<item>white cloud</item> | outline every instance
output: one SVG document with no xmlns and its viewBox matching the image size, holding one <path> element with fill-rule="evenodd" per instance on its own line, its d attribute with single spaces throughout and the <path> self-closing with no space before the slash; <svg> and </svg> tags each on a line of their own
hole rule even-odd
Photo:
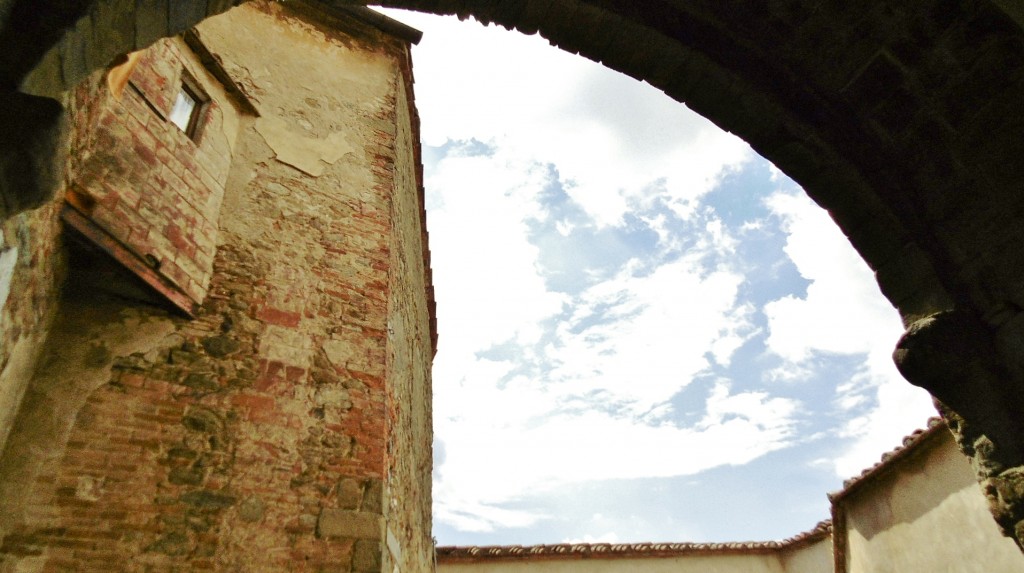
<svg viewBox="0 0 1024 573">
<path fill-rule="evenodd" d="M 791 362 L 806 361 L 814 351 L 846 354 L 871 352 L 887 342 L 890 349 L 902 332 L 897 312 L 880 296 L 872 274 L 825 211 L 815 205 L 802 193 L 776 193 L 768 198 L 768 205 L 775 214 L 783 219 L 783 228 L 788 235 L 785 251 L 804 277 L 812 281 L 804 298 L 788 296 L 764 306 L 772 329 L 767 342 L 770 349 Z"/>
<path fill-rule="evenodd" d="M 777 378 L 800 379 L 815 373 L 815 357 L 822 355 L 863 355 L 864 361 L 851 378 L 837 384 L 836 406 L 844 413 L 840 436 L 853 438 L 852 445 L 834 459 L 836 471 L 840 476 L 852 475 L 876 462 L 882 453 L 898 445 L 898 437 L 921 427 L 934 410 L 928 394 L 904 381 L 891 361 L 891 350 L 903 331 L 898 314 L 880 294 L 871 272 L 827 214 L 800 191 L 776 192 L 768 198 L 768 205 L 775 214 L 783 219 L 783 227 L 788 236 L 785 250 L 803 277 L 811 281 L 805 297 L 787 296 L 764 306 L 771 333 L 766 342 L 770 351 L 783 358 L 785 363 L 775 374 Z"/>
<path fill-rule="evenodd" d="M 530 527 L 548 516 L 533 512 L 518 510 L 503 509 L 489 505 L 463 500 L 448 500 L 441 504 L 435 504 L 434 518 L 451 525 L 461 531 L 474 532 L 487 532 L 492 531 L 497 527 Z"/>
<path fill-rule="evenodd" d="M 720 228 L 711 229 L 688 255 L 654 268 L 635 260 L 616 275 L 572 297 L 546 292 L 538 270 L 536 249 L 525 238 L 525 221 L 543 217 L 529 190 L 544 183 L 534 166 L 504 160 L 500 151 L 491 156 L 442 160 L 431 188 L 442 196 L 440 216 L 431 219 L 435 251 L 462 262 L 464 266 L 434 263 L 437 289 L 470 306 L 444 314 L 444 299 L 439 299 L 439 318 L 448 339 L 435 366 L 435 432 L 444 439 L 445 459 L 435 483 L 436 519 L 463 530 L 481 531 L 534 524 L 544 515 L 504 507 L 519 496 L 569 483 L 590 480 L 687 475 L 724 464 L 741 464 L 788 444 L 796 403 L 757 392 L 731 392 L 725 382 L 719 383 L 705 405 L 709 413 L 695 427 L 680 427 L 666 421 L 664 403 L 708 367 L 710 355 L 723 364 L 751 333 L 751 305 L 737 304 L 737 291 L 744 278 L 725 267 L 707 268 L 706 255 L 727 250 L 730 240 Z M 515 373 L 520 362 L 478 357 L 495 344 L 512 341 L 510 352 L 528 352 L 538 336 L 521 334 L 566 307 L 569 318 L 546 333 L 555 338 L 540 354 L 519 357 L 538 365 L 537 375 L 530 377 Z M 469 164 L 489 173 L 486 186 L 467 189 L 445 178 L 448 169 Z M 453 234 L 457 217 L 479 217 L 488 227 L 473 230 L 470 241 Z M 669 451 L 687 451 L 688 456 L 665 456 Z M 490 244 L 494 232 L 503 233 L 498 244 Z M 481 292 L 498 298 L 494 299 L 474 299 Z M 661 404 L 656 416 L 649 411 Z"/>
<path fill-rule="evenodd" d="M 549 169 L 506 155 L 500 147 L 488 155 L 472 156 L 456 151 L 440 161 L 427 184 L 436 207 L 431 213 L 431 235 L 442 338 L 435 370 L 435 433 L 444 440 L 445 457 L 435 481 L 436 519 L 467 532 L 533 525 L 545 514 L 506 507 L 524 493 L 587 480 L 685 475 L 726 464 L 741 464 L 789 443 L 796 403 L 759 392 L 731 392 L 726 382 L 718 383 L 706 404 L 709 414 L 690 428 L 669 424 L 664 403 L 714 361 L 724 364 L 751 333 L 752 306 L 736 302 L 743 277 L 724 266 L 708 266 L 708 257 L 729 252 L 734 239 L 718 224 L 699 226 L 700 238 L 686 255 L 661 266 L 635 259 L 614 276 L 570 297 L 546 290 L 536 248 L 527 239 L 528 221 L 547 219 L 537 192 L 551 182 Z M 510 358 L 480 356 L 499 344 Z M 529 377 L 518 372 L 524 362 L 538 367 Z M 569 318 L 559 325 L 547 320 L 566 310 Z M 547 347 L 536 352 L 536 342 L 549 339 Z M 665 456 L 669 451 L 687 451 L 688 456 Z"/>
<path fill-rule="evenodd" d="M 554 49 L 543 39 L 469 21 L 389 10 L 389 14 L 427 31 L 414 50 L 417 102 L 422 118 L 423 143 L 439 147 L 449 140 L 477 140 L 496 145 L 516 159 L 556 165 L 569 193 L 599 225 L 618 225 L 626 212 L 659 194 L 682 216 L 691 213 L 696 199 L 713 188 L 723 173 L 749 160 L 753 155 L 746 143 L 647 85 L 572 54 Z M 658 180 L 664 185 L 650 186 Z"/>
<path fill-rule="evenodd" d="M 775 224 L 756 220 L 730 230 L 701 202 L 704 195 L 754 156 L 746 144 L 649 87 L 552 48 L 541 39 L 418 14 L 402 13 L 397 17 L 427 32 L 414 54 L 424 144 L 449 147 L 427 181 L 431 244 L 441 337 L 434 369 L 435 429 L 445 452 L 435 480 L 435 518 L 465 532 L 533 526 L 550 517 L 544 510 L 516 508 L 517 498 L 563 484 L 590 480 L 689 475 L 714 467 L 742 464 L 795 442 L 796 425 L 811 405 L 719 380 L 698 410 L 697 422 L 674 424 L 671 399 L 694 379 L 730 365 L 738 349 L 754 336 L 766 336 L 753 325 L 758 309 L 741 298 L 744 262 L 710 264 L 735 255 L 744 233 Z M 786 363 L 772 375 L 795 381 L 815 374 L 822 356 L 863 356 L 862 365 L 838 388 L 834 407 L 851 446 L 830 461 L 841 475 L 854 474 L 896 443 L 891 437 L 911 431 L 932 411 L 926 397 L 898 377 L 888 355 L 901 330 L 896 313 L 879 297 L 873 278 L 826 215 L 799 192 L 773 194 L 768 204 L 788 233 L 786 252 L 810 283 L 805 297 L 784 296 L 766 306 L 768 349 Z M 590 273 L 590 288 L 565 295 L 548 291 L 537 247 L 527 239 L 531 223 L 544 220 L 563 238 L 588 229 L 620 226 L 631 211 L 657 236 L 661 255 L 644 254 L 609 278 L 604 271 Z M 538 197 L 556 183 L 591 220 L 553 218 Z M 622 530 L 602 521 L 588 528 L 593 534 Z M 694 228 L 695 237 L 680 234 L 680 220 Z M 664 253 L 683 251 L 686 255 L 664 262 Z M 482 145 L 451 146 L 453 141 L 477 141 Z M 781 185 L 784 178 L 773 168 L 771 179 Z"/>
<path fill-rule="evenodd" d="M 528 344 L 538 336 L 537 323 L 561 310 L 562 296 L 548 292 L 537 267 L 537 249 L 527 238 L 528 220 L 546 217 L 537 200 L 540 191 L 549 183 L 547 170 L 536 164 L 510 158 L 500 149 L 490 156 L 447 156 L 426 183 L 434 206 L 429 215 L 432 261 L 437 285 L 438 319 L 444 326 L 444 336 L 438 341 L 444 357 L 451 354 L 461 357 L 511 339 Z"/>
<path fill-rule="evenodd" d="M 753 329 L 749 322 L 751 307 L 736 304 L 737 291 L 744 278 L 724 267 L 707 271 L 701 263 L 703 252 L 696 251 L 673 262 L 661 265 L 647 275 L 635 266 L 628 266 L 617 276 L 588 288 L 574 301 L 572 317 L 558 327 L 558 346 L 549 348 L 549 356 L 554 366 L 549 376 L 553 383 L 578 396 L 600 389 L 608 394 L 606 399 L 629 403 L 634 412 L 643 412 L 670 398 L 709 366 L 708 353 L 723 364 Z"/>
<path fill-rule="evenodd" d="M 449 150 L 426 181 L 434 275 L 441 335 L 434 369 L 436 434 L 443 440 L 445 456 L 435 483 L 435 518 L 462 530 L 485 531 L 497 527 L 524 527 L 544 518 L 543 513 L 509 509 L 508 503 L 527 492 L 585 480 L 685 475 L 725 464 L 741 464 L 788 443 L 796 403 L 757 392 L 732 392 L 724 381 L 717 384 L 706 405 L 714 410 L 690 428 L 669 423 L 667 401 L 713 362 L 723 365 L 752 333 L 752 308 L 735 300 L 743 277 L 725 266 L 708 267 L 703 256 L 728 252 L 735 245 L 726 229 L 711 216 L 687 255 L 662 266 L 636 261 L 611 278 L 593 275 L 594 286 L 572 297 L 547 291 L 535 246 L 527 239 L 530 222 L 549 219 L 538 198 L 543 188 L 557 182 L 598 227 L 622 224 L 625 212 L 651 206 L 657 198 L 682 218 L 693 218 L 701 198 L 728 172 L 752 158 L 749 146 L 659 93 L 583 59 L 551 49 L 543 40 L 420 15 L 402 14 L 401 19 L 428 30 L 416 52 L 417 97 L 424 144 L 438 146 L 454 141 L 481 141 L 491 152 L 480 155 L 480 145 Z M 665 246 L 680 245 L 663 214 L 653 225 Z M 562 220 L 551 223 L 563 237 L 585 222 Z M 563 325 L 541 328 L 564 311 L 571 317 Z M 519 371 L 524 362 L 536 368 L 529 377 Z M 664 455 L 687 450 L 687 456 Z"/>
<path fill-rule="evenodd" d="M 793 433 L 792 417 L 797 407 L 793 401 L 750 392 L 732 393 L 726 384 L 720 382 L 707 400 L 708 415 L 693 427 L 680 427 L 667 423 L 651 425 L 627 416 L 618 416 L 600 411 L 554 412 L 511 428 L 506 417 L 492 418 L 499 405 L 459 421 L 461 432 L 445 434 L 446 462 L 435 485 L 437 518 L 457 527 L 515 526 L 530 517 L 537 521 L 544 516 L 518 512 L 505 515 L 503 506 L 528 493 L 535 494 L 563 484 L 593 480 L 687 475 L 723 465 L 742 464 L 787 445 Z M 492 400 L 509 408 L 503 391 L 491 388 Z M 544 399 L 543 391 L 534 389 L 535 398 Z M 438 431 L 442 432 L 447 423 L 439 420 Z"/>
</svg>

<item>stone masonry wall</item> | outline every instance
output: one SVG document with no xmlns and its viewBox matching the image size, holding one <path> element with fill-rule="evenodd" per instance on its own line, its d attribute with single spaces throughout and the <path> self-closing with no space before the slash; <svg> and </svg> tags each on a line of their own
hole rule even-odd
<svg viewBox="0 0 1024 573">
<path fill-rule="evenodd" d="M 392 571 L 392 566 L 403 572 L 433 571 L 434 550 L 431 536 L 432 414 L 431 364 L 436 341 L 431 322 L 430 275 L 425 260 L 427 238 L 424 217 L 422 174 L 419 153 L 418 119 L 412 101 L 411 60 L 406 53 L 402 78 L 396 91 L 396 131 L 392 136 L 394 165 L 385 167 L 394 173 L 391 213 L 390 294 L 388 304 L 388 465 L 385 515 L 387 522 L 386 538 L 387 554 L 393 565 L 385 564 L 384 571 Z"/>
<path fill-rule="evenodd" d="M 20 214 L 0 223 L 0 452 L 4 451 L 4 445 L 46 337 L 55 312 L 58 288 L 63 275 L 64 260 L 59 237 L 58 205 L 51 204 L 40 209 Z"/>
<path fill-rule="evenodd" d="M 203 300 L 212 269 L 216 240 L 216 227 L 238 127 L 239 113 L 223 88 L 180 38 L 161 40 L 125 65 L 131 70 L 127 86 L 118 94 L 98 75 L 80 85 L 74 92 L 75 115 L 68 189 L 68 202 L 197 303 Z M 202 107 L 195 137 L 190 137 L 167 119 L 182 81 L 193 81 L 209 99 Z"/>
<path fill-rule="evenodd" d="M 413 158 L 396 148 L 411 144 L 401 67 L 407 52 L 405 45 L 364 24 L 294 5 L 253 2 L 200 26 L 199 37 L 260 113 L 242 122 L 225 191 L 208 294 L 192 320 L 153 307 L 68 288 L 41 367 L 32 380 L 0 464 L 0 571 L 331 571 L 432 570 L 429 525 L 429 336 L 421 223 Z M 396 105 L 401 111 L 405 135 L 398 137 Z M 413 194 L 391 203 L 394 190 Z"/>
</svg>

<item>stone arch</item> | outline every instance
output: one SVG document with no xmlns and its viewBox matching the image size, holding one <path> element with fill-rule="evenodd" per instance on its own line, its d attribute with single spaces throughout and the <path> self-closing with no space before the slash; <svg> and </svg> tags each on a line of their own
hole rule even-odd
<svg viewBox="0 0 1024 573">
<path fill-rule="evenodd" d="M 1024 481 L 1002 477 L 1007 468 L 1024 466 L 1020 411 L 1024 409 L 1024 249 L 1022 178 L 1024 147 L 1024 11 L 1011 0 L 917 0 L 912 3 L 878 0 L 856 4 L 807 0 L 765 3 L 713 0 L 632 2 L 627 0 L 390 0 L 388 6 L 476 18 L 528 33 L 539 32 L 557 46 L 648 82 L 742 138 L 804 187 L 810 196 L 827 209 L 877 275 L 882 290 L 912 327 L 897 353 L 905 375 L 932 391 L 957 413 L 948 412 L 966 453 L 979 458 L 979 473 L 997 510 L 1014 505 Z M 50 100 L 93 70 L 106 66 L 114 57 L 181 31 L 234 5 L 230 0 L 50 0 L 45 3 L 7 0 L 0 18 L 0 72 L 7 91 L 0 120 L 19 121 L 23 129 L 0 142 L 4 157 L 23 156 L 45 167 L 58 114 Z M 38 204 L 46 198 L 46 176 L 4 164 L 1 194 L 6 215 Z M 1024 507 L 997 516 L 1008 534 L 1024 537 Z M 958 356 L 958 368 L 941 367 L 934 356 Z M 984 439 L 994 447 L 974 447 Z"/>
</svg>

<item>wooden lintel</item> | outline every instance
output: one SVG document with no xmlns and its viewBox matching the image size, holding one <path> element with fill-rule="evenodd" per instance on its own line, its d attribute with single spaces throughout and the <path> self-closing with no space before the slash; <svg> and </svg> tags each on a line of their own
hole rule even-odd
<svg viewBox="0 0 1024 573">
<path fill-rule="evenodd" d="M 172 282 L 149 264 L 146 260 L 138 255 L 72 206 L 65 203 L 61 213 L 62 221 L 108 255 L 127 270 L 139 278 L 174 307 L 190 318 L 194 318 L 197 310 L 197 303 L 183 292 Z"/>
</svg>

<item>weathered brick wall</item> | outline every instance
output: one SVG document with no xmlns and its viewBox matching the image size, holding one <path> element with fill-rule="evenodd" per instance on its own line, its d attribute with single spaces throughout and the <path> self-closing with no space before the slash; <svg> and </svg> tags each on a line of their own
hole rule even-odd
<svg viewBox="0 0 1024 573">
<path fill-rule="evenodd" d="M 101 72 L 84 81 L 67 97 L 70 114 L 64 190 L 72 190 L 89 208 L 92 220 L 139 255 L 151 254 L 162 263 L 160 268 L 196 300 L 201 300 L 210 270 L 215 237 L 215 222 L 230 159 L 230 147 L 237 129 L 236 113 L 223 90 L 197 63 L 180 39 L 160 41 L 152 53 L 172 62 L 161 70 L 153 69 L 154 55 L 137 67 L 132 81 L 158 83 L 174 89 L 182 68 L 187 68 L 213 99 L 206 113 L 207 125 L 201 145 L 196 145 L 145 103 L 137 90 L 126 89 L 119 101 L 112 96 Z M 59 213 L 63 201 L 59 199 L 40 209 L 11 217 L 0 226 L 0 364 L 0 452 L 45 342 L 57 303 L 65 265 Z"/>
<path fill-rule="evenodd" d="M 421 220 L 412 152 L 396 149 L 413 143 L 405 108 L 405 134 L 396 141 L 396 106 L 405 105 L 401 69 L 407 46 L 362 23 L 268 3 L 251 3 L 199 28 L 199 37 L 255 104 L 260 116 L 243 121 L 227 180 L 209 291 L 194 320 L 139 304 L 69 289 L 48 345 L 45 364 L 33 379 L 0 466 L 0 571 L 381 571 L 397 552 L 404 570 L 429 569 L 429 333 Z M 418 450 L 416 462 L 388 464 L 395 452 Z M 389 341 L 389 318 L 396 318 L 398 338 Z M 386 550 L 388 529 L 401 549 Z M 419 275 L 395 272 L 397 260 Z M 409 489 L 420 495 L 390 504 Z M 391 203 L 395 189 L 411 195 Z M 404 402 L 412 398 L 428 400 L 414 408 Z"/>
<path fill-rule="evenodd" d="M 130 72 L 129 85 L 116 95 L 106 81 L 85 81 L 74 91 L 74 121 L 68 191 L 70 203 L 195 302 L 202 302 L 212 270 L 218 217 L 238 127 L 240 113 L 220 83 L 200 63 L 181 38 L 160 40 L 140 56 Z M 196 135 L 192 138 L 167 119 L 185 75 L 190 77 L 210 99 L 202 108 Z"/>
<path fill-rule="evenodd" d="M 88 292 L 72 293 L 72 297 L 62 301 L 59 317 L 47 341 L 45 357 L 31 381 L 0 464 L 0 571 L 89 570 L 117 569 L 123 551 L 131 548 L 131 542 L 145 540 L 145 528 L 159 527 L 152 519 L 161 505 L 147 494 L 160 484 L 153 479 L 161 466 L 146 464 L 160 455 L 154 446 L 158 439 L 174 439 L 174 427 L 158 428 L 153 423 L 159 418 L 168 419 L 174 405 L 172 399 L 141 405 L 139 395 L 121 386 L 132 382 L 123 375 L 142 363 L 142 352 L 155 361 L 183 342 L 174 332 L 176 325 L 161 311 L 151 308 L 138 308 Z M 149 492 L 141 483 L 152 481 Z"/>
</svg>

